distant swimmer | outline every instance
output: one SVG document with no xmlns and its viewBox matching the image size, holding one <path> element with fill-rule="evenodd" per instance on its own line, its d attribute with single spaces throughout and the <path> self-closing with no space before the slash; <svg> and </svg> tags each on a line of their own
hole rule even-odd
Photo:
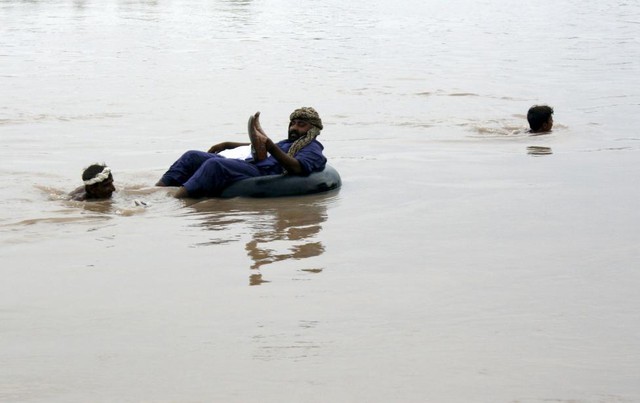
<svg viewBox="0 0 640 403">
<path fill-rule="evenodd" d="M 114 181 L 110 168 L 103 164 L 93 164 L 84 170 L 82 177 L 84 182 L 84 186 L 79 187 L 69 194 L 71 200 L 79 201 L 92 200 L 102 200 L 111 198 L 112 194 L 115 190 Z"/>
<path fill-rule="evenodd" d="M 530 133 L 534 133 L 538 134 L 550 132 L 552 128 L 553 124 L 553 115 L 554 111 L 552 107 L 545 105 L 534 105 L 528 110 L 527 117 L 530 127 Z"/>
</svg>

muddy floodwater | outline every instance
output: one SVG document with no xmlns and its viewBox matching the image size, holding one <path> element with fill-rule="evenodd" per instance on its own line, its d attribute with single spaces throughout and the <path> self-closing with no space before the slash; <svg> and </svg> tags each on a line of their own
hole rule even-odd
<svg viewBox="0 0 640 403">
<path fill-rule="evenodd" d="M 509 1 L 301 1 L 227 0 L 205 1 L 0 1 L 0 402 L 435 402 L 439 403 L 640 402 L 640 74 L 640 3 L 624 1 L 543 1 L 517 4 Z M 176 200 L 167 189 L 153 186 L 169 165 L 187 149 L 205 150 L 221 141 L 246 141 L 247 117 L 260 110 L 263 129 L 276 141 L 285 137 L 290 112 L 303 105 L 316 107 L 325 125 L 319 138 L 329 162 L 342 176 L 341 190 L 309 196 L 272 199 Z M 111 166 L 117 190 L 112 200 L 91 203 L 67 201 L 65 195 L 80 185 L 82 169 L 98 161 Z M 526 113 L 536 103 L 555 107 L 553 132 L 542 135 L 529 134 Z"/>
</svg>

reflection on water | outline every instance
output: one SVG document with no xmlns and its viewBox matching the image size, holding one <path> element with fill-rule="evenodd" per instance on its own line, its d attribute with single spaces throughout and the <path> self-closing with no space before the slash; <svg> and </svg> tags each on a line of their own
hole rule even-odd
<svg viewBox="0 0 640 403">
<path fill-rule="evenodd" d="M 267 283 L 270 281 L 264 280 L 263 280 L 261 272 L 256 274 L 251 274 L 249 278 L 249 283 L 251 286 L 256 285 L 260 285 L 263 283 Z"/>
<path fill-rule="evenodd" d="M 539 156 L 548 155 L 552 154 L 552 150 L 550 147 L 540 146 L 528 146 L 527 149 L 527 153 L 530 155 Z"/>
<path fill-rule="evenodd" d="M 333 201 L 335 197 L 333 192 L 328 194 L 291 198 L 265 199 L 245 199 L 239 198 L 227 200 L 210 199 L 189 206 L 200 215 L 198 224 L 220 235 L 201 245 L 219 245 L 243 240 L 245 232 L 232 230 L 239 227 L 248 229 L 250 238 L 245 245 L 245 249 L 252 262 L 250 269 L 255 272 L 272 263 L 293 260 L 298 261 L 320 256 L 324 253 L 325 247 L 319 236 L 322 229 L 322 223 L 327 220 L 327 208 Z M 268 281 L 263 278 L 263 273 L 252 272 L 250 276 L 250 285 L 259 285 Z M 312 260 L 299 270 L 311 273 L 320 273 L 324 268 L 311 266 Z"/>
</svg>

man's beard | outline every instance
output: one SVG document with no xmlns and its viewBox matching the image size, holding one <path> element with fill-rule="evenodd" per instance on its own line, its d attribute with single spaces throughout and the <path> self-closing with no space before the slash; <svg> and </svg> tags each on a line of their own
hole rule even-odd
<svg viewBox="0 0 640 403">
<path fill-rule="evenodd" d="M 289 140 L 290 139 L 295 140 L 305 135 L 303 134 L 305 133 L 301 133 L 295 129 L 290 129 L 288 133 Z"/>
</svg>

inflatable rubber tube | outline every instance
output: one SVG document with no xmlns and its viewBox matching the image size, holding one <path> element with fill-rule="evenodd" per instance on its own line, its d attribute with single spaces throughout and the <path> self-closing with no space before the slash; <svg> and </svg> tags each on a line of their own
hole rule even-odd
<svg viewBox="0 0 640 403">
<path fill-rule="evenodd" d="M 246 179 L 236 182 L 224 189 L 220 197 L 224 198 L 241 197 L 266 198 L 267 197 L 279 197 L 305 195 L 324 192 L 340 188 L 341 184 L 341 179 L 339 174 L 333 167 L 326 165 L 323 171 L 313 173 L 308 176 L 284 175 L 272 175 L 262 176 Z"/>
</svg>

